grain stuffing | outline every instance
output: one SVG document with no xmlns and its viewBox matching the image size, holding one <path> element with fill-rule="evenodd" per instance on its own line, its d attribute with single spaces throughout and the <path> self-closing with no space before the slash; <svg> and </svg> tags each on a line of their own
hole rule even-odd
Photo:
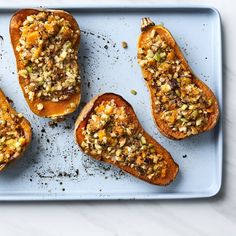
<svg viewBox="0 0 236 236">
<path fill-rule="evenodd" d="M 26 82 L 23 89 L 27 95 L 29 100 L 32 101 L 39 99 L 55 102 L 66 100 L 73 94 L 79 92 L 80 88 L 80 80 L 79 67 L 77 61 L 77 52 L 73 47 L 79 37 L 79 30 L 73 30 L 73 29 L 69 21 L 51 12 L 40 12 L 36 14 L 27 16 L 27 17 L 20 28 L 20 37 L 19 42 L 16 47 L 16 50 L 19 54 L 19 59 L 25 69 L 19 70 L 19 75 L 24 78 Z M 38 109 L 40 110 L 45 109 L 39 104 Z"/>
<path fill-rule="evenodd" d="M 126 107 L 117 105 L 114 99 L 107 101 L 102 101 L 92 112 L 85 127 L 82 132 L 83 138 L 81 145 L 85 153 L 95 156 L 100 156 L 106 160 L 111 160 L 114 164 L 118 163 L 122 166 L 127 166 L 135 170 L 140 175 L 145 175 L 150 180 L 157 177 L 164 178 L 166 177 L 168 164 L 154 146 L 154 145 L 147 140 L 142 129 L 138 128 L 138 124 L 131 120 L 126 111 Z"/>
<path fill-rule="evenodd" d="M 150 75 L 145 78 L 148 84 L 154 100 L 153 101 L 154 113 L 158 114 L 163 122 L 174 132 L 180 132 L 187 136 L 197 134 L 202 131 L 204 127 L 208 124 L 209 118 L 214 111 L 212 104 L 213 104 L 213 100 L 205 95 L 203 91 L 194 81 L 194 75 L 189 69 L 183 61 L 176 53 L 175 47 L 171 43 L 166 41 L 164 34 L 160 35 L 157 30 L 153 27 L 153 29 L 146 32 L 146 40 L 142 42 L 138 49 L 138 62 L 142 69 Z M 154 26 L 154 23 L 147 18 L 143 19 L 142 30 L 145 31 L 149 27 Z"/>
<path fill-rule="evenodd" d="M 18 156 L 21 152 L 25 146 L 27 140 L 23 129 L 20 125 L 20 123 L 23 118 L 22 114 L 18 113 L 19 114 L 13 114 L 9 112 L 9 108 L 4 104 L 2 104 L 0 110 L 0 166 L 5 163 L 7 163 L 12 159 Z"/>
</svg>

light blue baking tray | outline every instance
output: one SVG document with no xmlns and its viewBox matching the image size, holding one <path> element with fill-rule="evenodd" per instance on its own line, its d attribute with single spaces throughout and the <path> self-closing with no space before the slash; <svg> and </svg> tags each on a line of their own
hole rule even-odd
<svg viewBox="0 0 236 236">
<path fill-rule="evenodd" d="M 53 128 L 48 126 L 48 120 L 37 117 L 31 113 L 26 104 L 18 84 L 15 63 L 8 30 L 10 18 L 16 9 L 6 6 L 0 10 L 0 34 L 3 38 L 0 42 L 0 86 L 4 91 L 14 102 L 16 109 L 24 114 L 32 124 L 34 136 L 30 147 L 22 158 L 14 163 L 5 171 L 0 174 L 0 200 L 77 200 L 100 199 L 164 199 L 209 197 L 217 194 L 221 186 L 222 172 L 222 118 L 214 130 L 183 141 L 173 141 L 163 137 L 157 129 L 151 116 L 149 95 L 136 60 L 137 40 L 140 33 L 140 22 L 142 17 L 150 17 L 155 23 L 163 23 L 172 33 L 182 50 L 194 72 L 215 92 L 222 111 L 222 64 L 221 41 L 221 26 L 219 13 L 216 9 L 204 6 L 198 6 L 128 5 L 124 6 L 92 5 L 75 5 L 69 7 L 64 5 L 56 8 L 68 10 L 77 20 L 82 31 L 79 58 L 82 70 L 82 103 L 76 113 L 72 115 L 64 122 Z M 73 134 L 74 122 L 83 105 L 95 95 L 104 92 L 114 92 L 120 94 L 132 104 L 142 124 L 147 131 L 170 152 L 180 168 L 179 175 L 173 183 L 165 188 L 148 184 L 110 166 L 93 160 L 80 152 L 74 142 Z M 128 43 L 128 49 L 123 49 L 121 45 L 122 40 Z M 137 92 L 136 97 L 129 92 L 134 88 Z M 35 3 L 34 7 L 40 7 Z"/>
</svg>

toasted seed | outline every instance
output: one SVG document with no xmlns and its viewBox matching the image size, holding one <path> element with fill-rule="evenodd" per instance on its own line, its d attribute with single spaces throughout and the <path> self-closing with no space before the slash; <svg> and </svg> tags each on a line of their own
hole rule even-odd
<svg viewBox="0 0 236 236">
<path fill-rule="evenodd" d="M 122 48 L 127 48 L 128 46 L 127 42 L 123 41 L 122 42 Z"/>
<path fill-rule="evenodd" d="M 137 95 L 137 91 L 132 89 L 131 91 L 130 89 L 131 94 L 136 95 Z"/>
</svg>

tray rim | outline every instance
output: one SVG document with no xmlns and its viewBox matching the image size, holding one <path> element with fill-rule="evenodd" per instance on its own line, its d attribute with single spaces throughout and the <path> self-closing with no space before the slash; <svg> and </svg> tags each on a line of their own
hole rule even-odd
<svg viewBox="0 0 236 236">
<path fill-rule="evenodd" d="M 218 28 L 217 33 L 217 38 L 219 41 L 217 53 L 220 66 L 218 68 L 219 80 L 217 81 L 219 92 L 218 100 L 220 105 L 221 115 L 217 126 L 218 132 L 216 139 L 218 141 L 217 150 L 218 156 L 217 168 L 219 169 L 216 178 L 216 184 L 210 187 L 209 191 L 190 193 L 186 192 L 178 193 L 164 193 L 148 194 L 142 193 L 134 195 L 121 193 L 117 194 L 78 194 L 74 193 L 62 194 L 46 194 L 34 195 L 34 193 L 27 194 L 13 195 L 9 194 L 3 195 L 0 194 L 0 201 L 64 201 L 68 200 L 72 201 L 91 200 L 153 200 L 161 199 L 159 200 L 170 199 L 184 199 L 207 198 L 215 196 L 220 192 L 222 185 L 223 161 L 223 136 L 224 138 L 223 129 L 223 112 L 224 108 L 223 103 L 223 84 L 222 51 L 222 26 L 221 17 L 218 9 L 213 6 L 204 4 L 181 4 L 149 3 L 126 3 L 102 3 L 98 4 L 94 3 L 90 3 L 60 2 L 60 4 L 48 3 L 45 4 L 36 2 L 31 2 L 31 4 L 21 2 L 19 7 L 16 7 L 9 3 L 4 2 L 2 6 L 0 6 L 0 12 L 12 11 L 24 8 L 36 8 L 43 9 L 48 8 L 72 10 L 80 9 L 85 10 L 115 10 L 149 10 L 165 9 L 170 10 L 183 10 L 187 11 L 190 10 L 201 11 L 205 10 L 212 11 L 216 16 L 216 24 Z"/>
<path fill-rule="evenodd" d="M 153 9 L 157 8 L 176 9 L 189 9 L 198 10 L 196 9 L 204 10 L 202 9 L 209 10 L 213 10 L 219 17 L 220 19 L 220 14 L 218 10 L 215 6 L 208 4 L 204 4 L 182 3 L 179 4 L 175 3 L 143 3 L 139 2 L 134 4 L 134 3 L 121 2 L 115 3 L 90 3 L 72 2 L 70 0 L 65 2 L 61 1 L 59 5 L 51 2 L 43 3 L 39 3 L 33 0 L 30 4 L 25 2 L 21 2 L 19 6 L 19 7 L 14 6 L 9 2 L 5 2 L 1 3 L 0 10 L 13 10 L 25 8 L 39 8 L 43 9 L 48 8 L 54 8 L 59 9 L 57 8 L 70 9 L 79 9 L 77 8 L 84 9 L 110 9 L 114 8 L 115 9 L 129 9 L 127 10 L 134 9 Z"/>
</svg>

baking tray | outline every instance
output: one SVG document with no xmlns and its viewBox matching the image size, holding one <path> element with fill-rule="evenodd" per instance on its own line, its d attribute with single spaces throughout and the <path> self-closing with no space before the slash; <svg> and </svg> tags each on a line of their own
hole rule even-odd
<svg viewBox="0 0 236 236">
<path fill-rule="evenodd" d="M 97 6 L 76 5 L 70 6 L 49 6 L 53 8 L 64 9 L 70 12 L 77 20 L 81 29 L 81 43 L 79 57 L 82 73 L 82 102 L 76 113 L 72 114 L 66 121 L 53 128 L 48 125 L 48 120 L 33 115 L 26 104 L 18 84 L 14 57 L 10 42 L 8 29 L 11 16 L 17 10 L 6 6 L 0 10 L 0 34 L 3 38 L 0 42 L 0 86 L 4 91 L 14 102 L 14 107 L 25 115 L 33 126 L 33 139 L 29 148 L 21 159 L 11 164 L 8 169 L 0 174 L 0 200 L 71 200 L 104 199 L 164 199 L 209 197 L 214 195 L 220 190 L 222 175 L 222 124 L 221 119 L 215 130 L 181 141 L 173 141 L 162 136 L 155 126 L 151 115 L 149 95 L 136 60 L 137 40 L 140 33 L 140 21 L 142 17 L 149 17 L 157 23 L 163 23 L 172 33 L 178 43 L 194 72 L 215 92 L 222 111 L 222 66 L 221 43 L 221 26 L 219 12 L 213 8 L 202 6 L 187 6 L 143 5 L 113 6 L 103 5 Z M 168 150 L 179 165 L 180 171 L 175 181 L 167 187 L 156 186 L 146 183 L 110 166 L 91 159 L 79 151 L 73 137 L 74 122 L 85 103 L 95 95 L 104 92 L 114 92 L 120 94 L 131 103 L 144 128 L 162 145 Z M 121 45 L 122 40 L 128 43 L 128 49 L 123 49 Z M 129 92 L 134 88 L 137 92 L 136 97 Z"/>
</svg>

